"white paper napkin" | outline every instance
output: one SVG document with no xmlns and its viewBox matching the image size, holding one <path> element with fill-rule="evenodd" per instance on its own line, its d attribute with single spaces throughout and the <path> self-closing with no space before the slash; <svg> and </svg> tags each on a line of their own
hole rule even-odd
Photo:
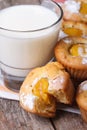
<svg viewBox="0 0 87 130">
<path fill-rule="evenodd" d="M 3 82 L 1 75 L 0 78 L 0 98 L 3 98 L 13 100 L 18 100 L 19 102 L 19 93 L 14 92 L 9 89 L 6 87 L 5 86 Z"/>
</svg>

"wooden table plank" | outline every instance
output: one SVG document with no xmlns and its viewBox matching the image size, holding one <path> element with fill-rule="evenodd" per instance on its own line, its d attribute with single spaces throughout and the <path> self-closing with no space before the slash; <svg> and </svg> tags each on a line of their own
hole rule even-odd
<svg viewBox="0 0 87 130">
<path fill-rule="evenodd" d="M 54 130 L 54 129 L 49 119 L 48 119 L 41 117 L 38 116 L 30 113 L 25 112 L 20 106 L 19 103 L 20 102 L 7 100 L 3 99 L 0 99 L 0 130 L 29 130 L 27 129 L 32 130 Z"/>
<path fill-rule="evenodd" d="M 55 129 L 58 130 L 87 130 L 87 123 L 85 123 L 81 117 L 81 115 L 71 113 L 62 111 L 61 111 L 57 112 L 56 116 L 57 115 L 53 120 L 54 126 L 55 124 Z"/>
<path fill-rule="evenodd" d="M 27 4 L 35 4 L 35 3 L 39 4 L 40 2 L 40 0 L 11 0 L 11 4 L 24 4 L 22 3 Z"/>
<path fill-rule="evenodd" d="M 2 9 L 6 7 L 9 7 L 11 3 L 11 1 L 9 0 L 0 0 L 0 9 Z"/>
<path fill-rule="evenodd" d="M 0 100 L 0 130 L 29 130 L 27 129 L 32 130 L 70 130 L 68 129 L 73 130 L 87 130 L 87 125 L 82 119 L 80 115 L 76 114 L 68 113 L 69 112 L 58 111 L 55 118 L 51 119 L 51 123 L 49 119 L 43 118 L 33 114 L 25 112 L 20 106 L 19 103 L 20 102 L 7 100 L 1 99 Z M 51 124 L 53 121 L 53 125 Z M 54 124 L 54 128 L 53 126 Z"/>
<path fill-rule="evenodd" d="M 2 9 L 10 6 L 11 5 L 25 4 L 37 4 L 35 3 L 39 4 L 41 0 L 0 0 L 0 9 Z"/>
</svg>

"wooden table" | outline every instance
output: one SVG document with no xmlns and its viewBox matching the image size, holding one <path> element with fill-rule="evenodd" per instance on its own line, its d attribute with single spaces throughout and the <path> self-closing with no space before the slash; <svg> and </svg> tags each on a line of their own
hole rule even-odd
<svg viewBox="0 0 87 130">
<path fill-rule="evenodd" d="M 26 112 L 20 107 L 19 102 L 15 101 L 8 100 L 2 99 L 0 99 L 0 130 L 87 130 L 87 124 L 82 120 L 81 116 L 77 114 L 73 114 L 68 112 L 61 111 L 57 111 L 56 116 L 56 117 L 52 119 L 48 119 L 29 113 Z"/>
<path fill-rule="evenodd" d="M 21 108 L 19 104 L 19 102 L 10 100 L 0 99 L 0 130 L 87 130 L 87 125 L 82 119 L 80 115 L 67 112 L 61 111 L 57 111 L 56 116 L 56 117 L 52 119 L 48 119 L 41 117 L 38 116 L 30 113 L 28 113 Z M 0 0 L 0 8 L 3 8 L 3 6 L 8 6 L 14 3 L 20 3 L 23 1 L 21 0 Z M 39 4 L 39 0 L 23 0 L 27 3 L 33 3 L 38 2 Z"/>
</svg>

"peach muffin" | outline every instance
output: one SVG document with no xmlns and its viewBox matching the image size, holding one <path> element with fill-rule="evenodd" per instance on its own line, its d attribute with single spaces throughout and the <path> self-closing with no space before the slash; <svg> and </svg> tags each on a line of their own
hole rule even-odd
<svg viewBox="0 0 87 130">
<path fill-rule="evenodd" d="M 86 22 L 87 24 L 87 0 L 66 0 L 62 6 L 64 13 L 63 19 L 66 20 L 78 22 Z"/>
<path fill-rule="evenodd" d="M 79 109 L 80 107 L 81 114 L 83 119 L 87 122 L 87 80 L 83 82 L 82 82 L 79 86 L 77 90 L 76 98 L 76 102 L 77 102 Z"/>
<path fill-rule="evenodd" d="M 21 87 L 19 95 L 20 95 L 20 103 L 21 105 L 26 111 L 31 112 L 37 114 L 41 116 L 47 117 L 51 117 L 55 116 L 56 109 L 56 105 L 58 101 L 59 102 L 67 104 L 72 104 L 74 93 L 74 87 L 71 81 L 69 74 L 65 71 L 63 66 L 60 63 L 56 62 L 52 62 L 42 67 L 36 68 L 30 72 L 24 81 L 22 86 Z"/>
<path fill-rule="evenodd" d="M 55 56 L 58 62 L 60 62 L 70 74 L 73 78 L 79 80 L 83 80 L 87 79 L 87 38 L 77 37 L 66 37 L 62 39 L 61 39 L 58 43 L 55 48 Z"/>
<path fill-rule="evenodd" d="M 87 36 L 87 24 L 85 23 L 80 22 L 68 21 L 63 21 L 62 26 L 62 31 L 66 34 L 68 35 L 66 36 Z"/>
<path fill-rule="evenodd" d="M 82 21 L 87 23 L 87 0 L 77 0 L 75 1 L 80 2 L 80 10 L 79 10 L 82 20 Z"/>
<path fill-rule="evenodd" d="M 61 5 L 63 9 L 64 14 L 63 16 L 62 29 L 61 29 L 65 35 L 64 36 L 87 36 L 87 28 L 86 30 L 87 26 L 87 0 L 66 0 L 63 5 Z"/>
<path fill-rule="evenodd" d="M 77 22 L 81 21 L 81 19 L 79 9 L 80 11 L 80 6 L 81 2 L 74 0 L 66 0 L 62 6 L 62 7 L 64 14 L 63 18 L 64 20 L 77 21 L 75 22 L 79 21 Z"/>
</svg>

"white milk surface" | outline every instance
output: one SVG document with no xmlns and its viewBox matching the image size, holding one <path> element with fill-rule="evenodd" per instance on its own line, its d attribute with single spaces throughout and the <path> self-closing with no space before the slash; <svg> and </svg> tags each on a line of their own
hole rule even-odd
<svg viewBox="0 0 87 130">
<path fill-rule="evenodd" d="M 56 25 L 48 29 L 42 30 L 43 31 L 28 32 L 29 31 L 31 31 L 48 27 L 49 26 L 56 22 L 58 20 L 58 16 L 55 13 L 48 9 L 44 7 L 37 5 L 20 5 L 16 6 L 10 7 L 9 8 L 1 10 L 0 13 L 0 27 L 7 29 L 7 30 L 0 29 L 0 61 L 5 64 L 16 69 L 11 68 L 1 65 L 1 66 L 4 70 L 5 71 L 10 74 L 20 76 L 26 76 L 26 75 L 29 71 L 32 68 L 43 65 L 49 61 L 52 58 L 53 54 L 53 49 L 55 44 L 56 44 L 58 36 L 58 29 L 59 31 L 58 25 Z M 24 70 L 22 70 L 20 70 L 16 68 L 19 68 Z M 7 31 L 9 30 L 14 30 L 12 31 Z M 24 31 L 28 31 L 26 32 L 22 32 Z M 29 69 L 27 70 L 24 69 Z"/>
<path fill-rule="evenodd" d="M 0 12 L 0 26 L 6 29 L 15 30 L 25 31 L 30 30 L 34 30 L 44 28 L 51 25 L 55 22 L 56 22 L 58 18 L 57 17 L 55 13 L 48 9 L 44 7 L 36 5 L 35 6 L 33 5 L 21 5 L 19 6 L 15 6 L 5 9 L 4 10 Z"/>
</svg>

